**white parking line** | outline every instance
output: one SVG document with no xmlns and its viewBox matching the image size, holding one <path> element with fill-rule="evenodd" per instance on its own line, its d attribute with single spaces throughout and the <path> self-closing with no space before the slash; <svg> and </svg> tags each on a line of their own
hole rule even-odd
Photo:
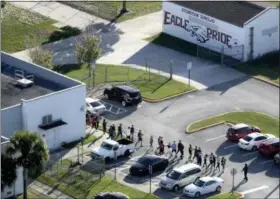
<svg viewBox="0 0 280 199">
<path fill-rule="evenodd" d="M 268 188 L 269 187 L 265 185 L 263 186 L 262 186 L 255 188 L 245 191 L 241 192 L 241 194 L 245 195 L 249 193 L 255 192 L 260 190 Z"/>
<path fill-rule="evenodd" d="M 258 151 L 253 152 L 249 153 L 248 153 L 244 155 L 241 156 L 247 156 L 252 155 L 256 153 L 258 153 Z"/>
<path fill-rule="evenodd" d="M 214 140 L 225 137 L 225 135 L 222 135 L 220 136 L 206 140 L 205 142 L 213 141 Z"/>
<path fill-rule="evenodd" d="M 263 162 L 260 164 L 265 164 L 273 161 L 275 160 L 268 160 Z"/>
<path fill-rule="evenodd" d="M 223 148 L 226 149 L 227 149 L 238 146 L 237 144 L 232 144 L 234 145 L 231 145 L 227 147 Z"/>
</svg>

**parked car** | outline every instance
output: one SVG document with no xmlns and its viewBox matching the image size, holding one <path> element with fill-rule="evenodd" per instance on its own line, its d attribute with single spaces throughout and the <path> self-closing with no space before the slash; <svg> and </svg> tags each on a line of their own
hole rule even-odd
<svg viewBox="0 0 280 199">
<path fill-rule="evenodd" d="M 94 199 L 131 199 L 128 196 L 120 192 L 103 192 L 105 193 L 100 193 L 95 196 Z"/>
<path fill-rule="evenodd" d="M 272 157 L 279 152 L 280 152 L 280 145 L 279 138 L 272 138 L 274 139 L 270 139 L 262 143 L 261 144 L 259 148 L 259 153 L 264 156 L 267 157 Z"/>
<path fill-rule="evenodd" d="M 183 191 L 183 194 L 188 196 L 191 197 L 195 197 L 197 198 L 201 196 L 202 195 L 214 192 L 220 192 L 223 186 L 224 182 L 224 180 L 218 177 L 214 177 L 206 176 L 208 177 L 203 177 L 199 179 L 198 179 L 193 183 L 185 187 Z"/>
<path fill-rule="evenodd" d="M 271 134 L 253 133 L 250 134 L 240 139 L 238 145 L 241 149 L 255 151 L 259 149 L 260 144 L 269 139 L 274 138 L 275 138 L 275 136 Z"/>
<path fill-rule="evenodd" d="M 239 139 L 244 137 L 251 133 L 256 132 L 261 132 L 259 128 L 257 127 L 256 127 L 241 123 L 237 124 L 236 124 L 230 127 L 227 132 L 227 138 L 232 141 L 238 141 Z"/>
<path fill-rule="evenodd" d="M 124 107 L 130 104 L 135 105 L 136 105 L 142 102 L 142 98 L 141 94 L 139 90 L 130 86 L 124 85 L 120 85 L 122 86 L 116 86 L 109 89 L 107 88 L 105 89 L 103 95 L 104 93 L 105 98 L 111 100 L 115 100 L 121 102 L 122 106 L 124 106 Z"/>
<path fill-rule="evenodd" d="M 160 187 L 164 189 L 176 191 L 180 189 L 178 188 L 184 187 L 189 184 L 193 182 L 200 177 L 201 173 L 201 168 L 199 165 L 191 163 L 188 164 L 173 168 L 173 170 L 168 173 L 160 182 Z"/>
<path fill-rule="evenodd" d="M 151 164 L 152 168 L 152 173 L 155 173 L 160 171 L 164 171 L 167 167 L 169 163 L 168 158 L 160 156 L 154 155 L 145 155 L 137 160 L 137 162 L 130 167 L 129 171 L 132 176 L 144 176 L 149 174 L 149 167 Z"/>
<path fill-rule="evenodd" d="M 91 114 L 97 115 L 101 115 L 106 109 L 106 107 L 101 103 L 99 99 L 87 98 L 86 99 L 86 111 Z"/>
<path fill-rule="evenodd" d="M 115 159 L 115 155 L 116 153 L 117 158 L 121 156 L 128 156 L 135 151 L 135 144 L 131 141 L 127 139 L 121 139 L 116 141 L 112 140 L 104 140 L 100 147 L 94 148 L 92 149 L 91 154 L 92 158 L 95 159 L 99 159 L 101 158 L 105 160 L 105 162 L 109 162 L 110 160 Z"/>
<path fill-rule="evenodd" d="M 278 153 L 274 156 L 274 161 L 275 163 L 280 165 L 280 152 Z"/>
</svg>

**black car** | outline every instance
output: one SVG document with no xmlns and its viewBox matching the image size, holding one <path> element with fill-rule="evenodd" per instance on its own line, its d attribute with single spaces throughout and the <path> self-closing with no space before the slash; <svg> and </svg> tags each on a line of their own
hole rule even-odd
<svg viewBox="0 0 280 199">
<path fill-rule="evenodd" d="M 132 165 L 129 171 L 132 176 L 144 176 L 149 174 L 149 165 L 153 166 L 152 167 L 152 173 L 159 172 L 157 171 L 162 171 L 166 169 L 169 163 L 168 159 L 166 157 L 162 157 L 154 155 L 147 155 L 142 157 L 141 157 L 136 163 Z"/>
<path fill-rule="evenodd" d="M 131 199 L 128 196 L 122 193 L 118 192 L 103 192 L 105 193 L 100 193 L 95 196 L 94 199 Z"/>
<path fill-rule="evenodd" d="M 105 98 L 111 100 L 115 100 L 121 102 L 122 106 L 128 106 L 126 105 L 132 104 L 136 105 L 142 102 L 142 97 L 138 89 L 134 88 L 130 86 L 124 85 L 120 85 L 122 86 L 116 86 L 109 89 L 107 88 L 105 89 L 103 95 L 104 93 Z"/>
</svg>

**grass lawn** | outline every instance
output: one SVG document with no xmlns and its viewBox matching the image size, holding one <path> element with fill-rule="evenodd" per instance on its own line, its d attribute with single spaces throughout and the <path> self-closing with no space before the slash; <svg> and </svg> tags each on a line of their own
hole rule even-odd
<svg viewBox="0 0 280 199">
<path fill-rule="evenodd" d="M 170 80 L 166 77 L 161 76 L 156 74 L 150 74 L 150 82 L 149 79 L 149 74 L 144 70 L 134 69 L 129 67 L 114 65 L 109 65 L 97 64 L 95 82 L 98 83 L 102 83 L 106 82 L 105 73 L 106 75 L 106 67 L 107 69 L 107 82 L 124 82 L 131 81 L 131 85 L 137 88 L 141 91 L 142 96 L 147 99 L 154 100 L 161 99 L 181 93 L 189 91 L 195 89 L 185 84 L 174 80 Z M 61 72 L 75 79 L 84 80 L 85 83 L 89 85 L 91 80 L 84 78 L 88 76 L 88 70 L 84 65 L 80 68 L 73 68 L 69 71 L 61 71 Z"/>
<path fill-rule="evenodd" d="M 34 189 L 30 188 L 28 188 L 27 193 L 28 199 L 40 199 L 38 198 L 43 199 L 51 199 L 51 197 L 47 195 L 41 193 Z M 21 195 L 17 198 L 19 199 L 23 199 L 23 195 Z"/>
<path fill-rule="evenodd" d="M 74 8 L 102 18 L 109 20 L 115 19 L 122 9 L 123 3 L 122 1 L 107 1 L 89 2 L 83 1 L 79 2 L 69 1 L 67 2 L 61 2 Z M 127 1 L 126 3 L 126 7 L 129 12 L 122 15 L 117 19 L 117 22 L 120 22 L 131 19 L 141 16 L 149 14 L 155 12 L 160 11 L 162 7 L 162 2 L 158 1 L 154 2 L 147 2 Z"/>
<path fill-rule="evenodd" d="M 71 160 L 64 160 L 58 165 L 64 165 L 60 167 L 59 172 L 47 172 L 39 177 L 37 180 L 66 194 L 78 199 L 92 199 L 97 193 L 109 191 L 118 191 L 123 193 L 127 195 L 132 198 L 137 198 L 142 199 L 140 198 L 151 199 L 157 199 L 158 197 L 143 192 L 124 185 L 115 181 L 108 177 L 102 177 L 100 180 L 99 175 L 90 173 L 86 171 L 80 170 L 78 166 L 73 168 L 74 171 L 68 172 L 71 164 Z M 54 171 L 56 171 L 56 165 L 54 165 Z"/>
<path fill-rule="evenodd" d="M 253 112 L 230 112 L 232 113 L 227 113 L 223 115 L 220 115 L 209 118 L 199 121 L 195 122 L 188 126 L 187 133 L 191 133 L 200 129 L 207 126 L 218 123 L 223 123 L 224 121 L 228 121 L 234 123 L 244 123 L 252 125 L 257 126 L 265 133 L 269 133 L 273 134 L 278 137 L 279 137 L 279 119 L 271 117 L 267 115 L 259 113 Z"/>
<path fill-rule="evenodd" d="M 34 47 L 44 43 L 47 43 L 70 37 L 81 33 L 79 29 L 68 27 L 70 26 L 63 27 L 59 29 L 53 25 L 56 21 L 45 17 L 41 15 L 12 5 L 8 3 L 3 10 L 3 15 L 4 17 L 1 22 L 1 42 L 2 50 L 6 52 L 11 53 L 24 50 L 28 48 Z"/>
<path fill-rule="evenodd" d="M 232 192 L 234 193 L 222 193 L 206 198 L 209 199 L 237 199 L 242 196 L 241 195 L 241 194 L 237 192 Z"/>
</svg>

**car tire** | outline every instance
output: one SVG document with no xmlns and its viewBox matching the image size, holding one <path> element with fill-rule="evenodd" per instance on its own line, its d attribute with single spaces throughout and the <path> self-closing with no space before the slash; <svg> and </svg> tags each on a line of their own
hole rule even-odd
<svg viewBox="0 0 280 199">
<path fill-rule="evenodd" d="M 105 99 L 109 100 L 110 98 L 108 94 L 104 94 Z"/>
<path fill-rule="evenodd" d="M 201 194 L 199 193 L 201 192 L 196 192 L 195 194 L 195 198 L 199 198 Z"/>
<path fill-rule="evenodd" d="M 177 185 L 176 184 L 173 188 L 174 193 L 175 192 L 178 191 L 180 187 Z"/>
<path fill-rule="evenodd" d="M 257 149 L 257 146 L 253 146 L 251 150 L 253 151 L 257 151 L 258 147 Z"/>
<path fill-rule="evenodd" d="M 126 108 L 127 104 L 123 99 L 121 103 L 124 108 L 125 106 Z"/>
<path fill-rule="evenodd" d="M 216 188 L 216 192 L 221 192 L 221 186 L 219 186 Z"/>
<path fill-rule="evenodd" d="M 131 154 L 132 153 L 128 150 L 126 150 L 124 154 L 125 157 L 129 157 Z"/>
</svg>

